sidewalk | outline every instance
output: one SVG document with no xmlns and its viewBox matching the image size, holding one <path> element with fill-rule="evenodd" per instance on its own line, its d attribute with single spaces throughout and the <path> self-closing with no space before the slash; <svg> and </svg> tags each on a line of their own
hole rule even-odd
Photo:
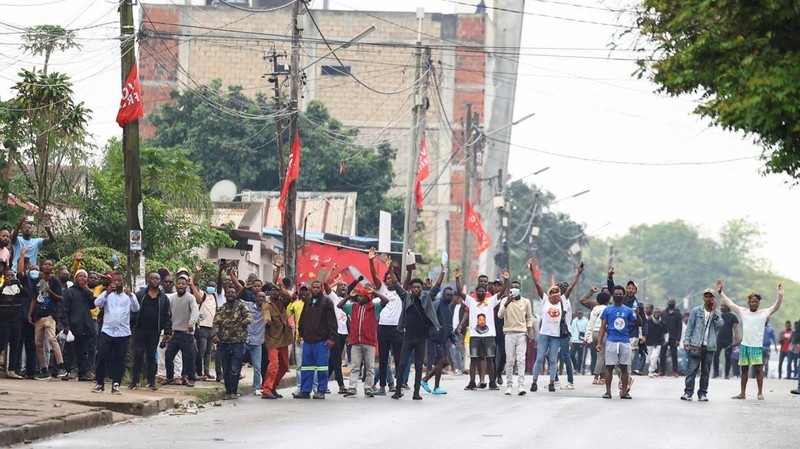
<svg viewBox="0 0 800 449">
<path fill-rule="evenodd" d="M 0 373 L 0 416 L 0 447 L 29 442 L 56 435 L 115 423 L 135 418 L 152 416 L 164 411 L 193 403 L 213 402 L 221 399 L 224 393 L 223 384 L 215 381 L 197 382 L 194 388 L 182 386 L 161 386 L 156 392 L 142 387 L 136 390 L 129 390 L 126 385 L 122 385 L 122 395 L 111 395 L 110 384 L 106 383 L 106 393 L 91 393 L 94 382 L 63 381 L 57 378 L 45 381 L 7 379 Z M 239 391 L 242 395 L 252 395 L 252 368 L 244 368 L 245 379 L 240 380 Z M 295 371 L 290 371 L 282 380 L 280 388 L 292 387 L 295 383 Z"/>
</svg>

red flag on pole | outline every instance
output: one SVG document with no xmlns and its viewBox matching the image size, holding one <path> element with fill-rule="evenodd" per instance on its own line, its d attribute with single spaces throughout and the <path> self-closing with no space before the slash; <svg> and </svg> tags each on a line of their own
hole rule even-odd
<svg viewBox="0 0 800 449">
<path fill-rule="evenodd" d="M 285 213 L 286 205 L 286 200 L 290 186 L 299 177 L 300 151 L 299 133 L 296 133 L 291 153 L 290 154 L 287 168 L 287 172 L 279 201 L 279 209 L 281 213 L 282 221 Z"/>
<path fill-rule="evenodd" d="M 477 235 L 479 244 L 478 253 L 480 254 L 491 246 L 491 239 L 485 231 L 481 223 L 480 217 L 478 215 L 474 210 L 470 202 L 467 200 L 466 205 L 464 227 Z"/>
<path fill-rule="evenodd" d="M 423 195 L 421 186 L 421 182 L 430 175 L 430 168 L 428 160 L 428 156 L 426 140 L 425 136 L 423 136 L 421 145 L 419 162 L 418 167 L 418 171 L 415 182 L 415 194 L 417 208 L 420 212 L 423 208 Z"/>
<path fill-rule="evenodd" d="M 122 97 L 118 113 L 116 120 L 120 127 L 124 127 L 126 124 L 136 120 L 144 116 L 140 85 L 138 77 L 138 71 L 135 61 L 129 74 L 125 84 L 122 89 Z"/>
</svg>

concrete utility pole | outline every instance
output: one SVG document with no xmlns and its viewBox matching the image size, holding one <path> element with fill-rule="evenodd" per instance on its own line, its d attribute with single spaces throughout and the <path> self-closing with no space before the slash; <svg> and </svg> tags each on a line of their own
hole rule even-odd
<svg viewBox="0 0 800 449">
<path fill-rule="evenodd" d="M 142 217 L 143 211 L 141 185 L 139 124 L 137 119 L 123 126 L 123 134 L 122 143 L 124 159 L 124 177 L 126 196 L 126 213 L 129 238 L 131 231 L 142 231 Z M 133 4 L 133 0 L 123 0 L 119 7 L 121 34 L 121 85 L 125 86 L 127 78 L 135 64 Z M 134 284 L 134 279 L 139 270 L 139 262 L 138 251 L 131 250 L 129 245 L 127 269 L 127 279 L 132 288 Z"/>
<path fill-rule="evenodd" d="M 470 267 L 471 259 L 471 246 L 472 238 L 466 228 L 467 212 L 467 203 L 471 201 L 471 183 L 474 169 L 473 162 L 474 153 L 473 150 L 473 122 L 472 103 L 467 103 L 467 110 L 464 153 L 465 157 L 464 186 L 464 199 L 462 207 L 463 220 L 462 225 L 462 269 L 468 281 L 472 275 Z"/>
<path fill-rule="evenodd" d="M 295 0 L 292 10 L 292 47 L 290 63 L 290 133 L 292 145 L 294 144 L 294 139 L 299 135 L 298 130 L 300 75 L 300 30 L 298 22 L 299 13 L 302 0 Z M 297 192 L 296 181 L 289 186 L 283 224 L 284 264 L 285 275 L 296 285 L 296 253 L 297 247 L 296 222 L 295 217 Z"/>
<path fill-rule="evenodd" d="M 409 162 L 409 170 L 407 178 L 407 192 L 405 200 L 405 214 L 403 248 L 403 266 L 414 263 L 414 260 L 407 260 L 408 250 L 414 250 L 417 213 L 415 201 L 415 182 L 418 169 L 422 138 L 425 132 L 426 122 L 428 79 L 430 59 L 430 48 L 425 49 L 425 61 L 426 69 L 424 77 L 422 73 L 422 45 L 421 41 L 422 23 L 424 19 L 424 12 L 423 8 L 418 8 L 416 16 L 418 20 L 418 37 L 415 49 L 416 68 L 415 75 L 415 86 L 412 110 L 412 137 Z"/>
</svg>

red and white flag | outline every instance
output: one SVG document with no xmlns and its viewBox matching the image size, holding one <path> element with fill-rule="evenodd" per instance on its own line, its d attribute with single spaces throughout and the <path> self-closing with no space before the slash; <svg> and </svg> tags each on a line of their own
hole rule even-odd
<svg viewBox="0 0 800 449">
<path fill-rule="evenodd" d="M 425 136 L 423 136 L 421 145 L 419 162 L 418 167 L 418 171 L 415 182 L 415 194 L 417 209 L 422 212 L 423 206 L 423 195 L 421 186 L 421 182 L 430 175 L 430 168 L 428 160 L 428 154 L 426 140 Z"/>
<path fill-rule="evenodd" d="M 464 225 L 465 229 L 469 230 L 476 234 L 479 243 L 478 252 L 480 254 L 491 246 L 491 239 L 485 231 L 482 225 L 480 218 L 473 208 L 470 202 L 467 200 L 465 210 L 465 220 Z"/>
<path fill-rule="evenodd" d="M 299 175 L 300 155 L 300 146 L 299 133 L 296 133 L 291 153 L 290 154 L 287 168 L 287 172 L 279 201 L 279 209 L 281 213 L 282 221 L 285 213 L 287 195 L 292 183 L 295 182 Z"/>
<path fill-rule="evenodd" d="M 138 75 L 137 65 L 135 61 L 129 74 L 125 84 L 122 89 L 122 97 L 118 113 L 116 120 L 120 127 L 124 127 L 128 123 L 135 121 L 144 116 L 141 90 Z"/>
</svg>

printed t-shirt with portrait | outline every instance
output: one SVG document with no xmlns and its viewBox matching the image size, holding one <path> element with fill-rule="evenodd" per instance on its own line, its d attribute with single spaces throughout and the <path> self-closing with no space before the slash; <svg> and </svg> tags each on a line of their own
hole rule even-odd
<svg viewBox="0 0 800 449">
<path fill-rule="evenodd" d="M 389 301 L 382 309 L 380 313 L 379 325 L 391 325 L 395 326 L 398 325 L 402 307 L 402 302 L 400 297 L 395 290 L 389 290 L 385 284 L 382 284 L 378 292 L 383 295 L 386 296 Z"/>
<path fill-rule="evenodd" d="M 479 301 L 471 295 L 468 295 L 464 302 L 469 312 L 469 326 L 470 338 L 481 337 L 495 337 L 496 333 L 494 315 L 495 308 L 499 302 L 496 294 L 489 297 L 485 297 L 483 301 Z"/>
<path fill-rule="evenodd" d="M 334 310 L 337 322 L 337 333 L 340 335 L 348 335 L 348 329 L 347 325 L 348 319 L 348 314 L 344 310 L 337 307 L 342 298 L 334 291 L 330 291 L 332 292 L 328 295 L 334 305 Z"/>
<path fill-rule="evenodd" d="M 565 296 L 561 295 L 559 303 L 552 304 L 546 295 L 540 298 L 541 310 L 541 322 L 540 335 L 545 335 L 553 337 L 560 337 L 560 324 L 562 320 L 562 313 L 566 314 L 570 308 L 569 302 Z"/>
<path fill-rule="evenodd" d="M 601 320 L 606 320 L 607 326 L 607 342 L 617 342 L 630 343 L 630 335 L 628 331 L 628 323 L 637 321 L 633 310 L 625 305 L 617 306 L 612 304 L 606 307 L 600 317 Z"/>
</svg>

